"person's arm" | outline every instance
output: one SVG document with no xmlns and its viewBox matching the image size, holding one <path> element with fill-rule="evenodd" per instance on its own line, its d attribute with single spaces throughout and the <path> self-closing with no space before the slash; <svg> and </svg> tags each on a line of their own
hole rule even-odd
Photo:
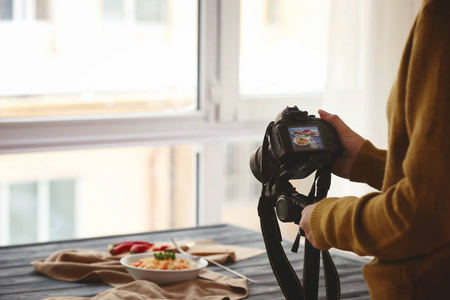
<svg viewBox="0 0 450 300">
<path fill-rule="evenodd" d="M 450 241 L 450 189 L 447 175 L 450 169 L 450 85 L 450 22 L 450 2 L 432 2 L 417 20 L 414 39 L 410 49 L 406 49 L 405 60 L 409 62 L 408 69 L 403 71 L 399 79 L 400 89 L 392 90 L 399 95 L 399 103 L 394 108 L 396 113 L 389 122 L 396 132 L 390 132 L 390 144 L 396 139 L 403 139 L 398 145 L 404 145 L 407 149 L 390 149 L 388 162 L 400 159 L 396 154 L 406 153 L 400 168 L 386 165 L 386 177 L 400 178 L 381 192 L 368 194 L 360 198 L 350 197 L 336 199 L 326 198 L 302 214 L 302 222 L 317 247 L 323 249 L 334 247 L 345 250 L 349 250 L 361 255 L 372 255 L 382 259 L 403 259 L 428 253 Z"/>
<path fill-rule="evenodd" d="M 386 160 L 386 151 L 378 149 L 368 140 L 362 141 L 362 146 L 357 146 L 359 139 L 356 133 L 348 131 L 348 141 L 354 141 L 351 143 L 343 143 L 344 147 L 355 146 L 354 148 L 359 150 L 354 156 L 350 155 L 353 150 L 345 150 L 343 155 L 348 157 L 341 160 L 346 160 L 346 163 L 341 162 L 333 166 L 334 172 L 340 174 L 344 173 L 339 167 L 345 170 L 349 170 L 348 177 L 351 181 L 366 183 L 375 188 L 381 190 L 384 175 Z M 300 227 L 304 230 L 306 237 L 316 249 L 327 250 L 332 247 L 329 245 L 318 245 L 312 233 L 310 221 L 311 214 L 317 204 L 309 205 L 303 209 L 300 223 Z M 348 127 L 336 116 L 332 122 L 337 129 Z M 350 136 L 354 134 L 354 138 Z"/>
</svg>

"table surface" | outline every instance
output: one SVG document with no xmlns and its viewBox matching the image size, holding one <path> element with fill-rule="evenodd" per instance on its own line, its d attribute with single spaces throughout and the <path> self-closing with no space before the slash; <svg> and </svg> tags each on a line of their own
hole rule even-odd
<svg viewBox="0 0 450 300">
<path fill-rule="evenodd" d="M 55 251 L 63 249 L 78 248 L 105 251 L 107 245 L 120 240 L 146 240 L 154 242 L 170 242 L 171 236 L 176 240 L 190 239 L 194 238 L 211 239 L 218 243 L 258 248 L 264 248 L 264 243 L 261 233 L 232 225 L 224 224 L 180 229 L 95 238 L 61 241 L 14 246 L 0 247 L 0 299 L 40 299 L 48 297 L 65 296 L 91 297 L 112 287 L 101 283 L 68 282 L 55 280 L 44 275 L 35 272 L 30 262 L 45 258 Z M 284 298 L 270 266 L 267 255 L 266 254 L 226 265 L 254 280 L 257 284 L 249 283 L 249 296 L 245 299 L 271 300 Z M 341 282 L 341 299 L 370 299 L 367 287 L 362 275 L 362 267 L 364 262 L 336 252 L 331 253 L 339 273 Z M 303 263 L 303 249 L 301 246 L 298 253 L 291 253 L 290 248 L 293 243 L 283 241 L 283 245 L 290 262 L 301 279 L 301 270 Z M 319 299 L 326 299 L 324 288 L 324 279 L 321 272 L 319 291 Z M 215 266 L 208 266 L 209 269 L 234 277 L 236 276 Z"/>
</svg>

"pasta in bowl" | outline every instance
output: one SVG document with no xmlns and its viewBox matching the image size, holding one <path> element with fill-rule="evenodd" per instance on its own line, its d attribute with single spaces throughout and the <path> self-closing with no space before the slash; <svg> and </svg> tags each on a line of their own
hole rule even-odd
<svg viewBox="0 0 450 300">
<path fill-rule="evenodd" d="M 161 285 L 166 284 L 195 279 L 198 275 L 201 269 L 205 268 L 209 264 L 203 257 L 198 260 L 193 260 L 187 256 L 177 253 L 172 253 L 173 257 L 167 257 L 161 256 L 159 260 L 156 256 L 161 255 L 161 253 L 149 252 L 144 253 L 133 254 L 123 257 L 120 261 L 134 280 L 147 280 Z"/>
</svg>

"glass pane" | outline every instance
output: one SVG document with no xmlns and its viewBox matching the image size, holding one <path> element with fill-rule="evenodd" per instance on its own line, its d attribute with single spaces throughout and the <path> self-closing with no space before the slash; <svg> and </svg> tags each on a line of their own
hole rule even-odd
<svg viewBox="0 0 450 300">
<path fill-rule="evenodd" d="M 49 178 L 48 196 L 47 204 L 39 206 L 39 215 L 42 219 L 47 215 L 47 220 L 38 220 L 42 224 L 38 228 L 48 232 L 38 235 L 50 239 L 80 238 L 141 232 L 145 231 L 196 226 L 195 145 L 178 145 L 176 146 L 138 147 L 54 152 L 47 153 L 0 155 L 0 182 L 7 185 L 12 182 L 30 180 L 41 183 L 43 178 Z M 16 229 L 11 236 L 11 243 L 32 242 L 36 237 L 36 205 L 35 201 L 36 185 L 25 188 L 14 186 L 10 193 L 11 210 L 9 218 Z M 52 230 L 54 226 L 62 226 L 56 231 Z"/>
<path fill-rule="evenodd" d="M 103 0 L 102 3 L 103 7 L 102 8 L 102 15 L 104 20 L 120 20 L 124 19 L 125 11 L 124 3 L 123 1 L 125 0 Z"/>
<path fill-rule="evenodd" d="M 13 0 L 0 0 L 0 21 L 5 20 L 12 20 L 13 14 Z"/>
<path fill-rule="evenodd" d="M 167 0 L 136 0 L 136 18 L 138 21 L 149 22 L 167 22 Z"/>
<path fill-rule="evenodd" d="M 15 183 L 10 185 L 9 190 L 9 235 L 10 243 L 15 244 L 35 242 L 38 240 L 38 206 L 37 187 L 37 183 L 29 182 L 31 183 Z"/>
<path fill-rule="evenodd" d="M 259 218 L 256 210 L 261 190 L 261 184 L 253 175 L 250 169 L 249 164 L 250 157 L 254 150 L 259 147 L 260 141 L 232 142 L 224 144 L 225 152 L 225 170 L 226 174 L 224 179 L 225 189 L 225 202 L 222 206 L 222 222 L 229 223 L 259 231 Z"/>
<path fill-rule="evenodd" d="M 75 180 L 67 179 L 62 179 L 60 180 L 54 180 L 49 183 L 49 208 L 50 212 L 49 216 L 50 220 L 49 232 L 50 240 L 57 240 L 73 238 L 75 237 L 75 227 L 76 223 L 75 216 L 75 201 L 76 197 Z"/>
<path fill-rule="evenodd" d="M 328 24 L 328 6 L 329 0 L 318 0 L 314 1 L 302 0 L 246 0 L 241 2 L 241 42 L 240 65 L 240 93 L 244 96 L 260 96 L 320 92 L 324 90 L 327 53 L 326 48 L 327 44 Z"/>
<path fill-rule="evenodd" d="M 0 118 L 73 115 L 89 115 L 168 111 L 173 112 L 197 109 L 197 0 L 173 0 L 147 1 L 142 5 L 143 1 L 105 0 L 83 1 L 74 0 L 56 1 L 37 1 L 35 17 L 46 21 L 25 20 L 21 22 L 0 22 L 0 66 Z M 158 22 L 141 22 L 140 18 L 156 18 Z M 23 1 L 24 6 L 31 5 L 32 1 Z M 10 2 L 2 1 L 5 6 Z"/>
</svg>

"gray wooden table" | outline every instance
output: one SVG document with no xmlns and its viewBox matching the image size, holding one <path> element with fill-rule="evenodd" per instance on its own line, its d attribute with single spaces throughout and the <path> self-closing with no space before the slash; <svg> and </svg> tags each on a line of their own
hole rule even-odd
<svg viewBox="0 0 450 300">
<path fill-rule="evenodd" d="M 108 244 L 122 240 L 145 240 L 157 242 L 169 242 L 171 237 L 177 240 L 196 238 L 212 239 L 218 243 L 260 248 L 265 248 L 261 233 L 226 224 L 173 230 L 141 233 L 117 236 L 62 241 L 3 247 L 0 247 L 0 299 L 40 299 L 55 296 L 70 296 L 91 297 L 112 287 L 101 283 L 68 282 L 55 280 L 44 275 L 35 272 L 30 262 L 36 260 L 45 258 L 55 251 L 70 248 L 79 248 L 105 251 Z M 266 255 L 261 255 L 256 257 L 230 264 L 228 266 L 256 281 L 256 284 L 249 283 L 249 295 L 246 299 L 285 299 L 276 281 Z M 363 278 L 361 270 L 363 262 L 337 253 L 331 253 L 338 270 L 341 281 L 341 299 L 370 299 L 366 284 Z M 288 257 L 301 278 L 301 269 L 304 260 L 301 246 L 298 253 L 289 252 L 292 243 L 283 242 Z M 324 280 L 321 276 L 319 291 L 319 299 L 325 299 L 324 286 Z M 208 266 L 209 269 L 234 277 L 234 275 L 215 266 Z"/>
</svg>

